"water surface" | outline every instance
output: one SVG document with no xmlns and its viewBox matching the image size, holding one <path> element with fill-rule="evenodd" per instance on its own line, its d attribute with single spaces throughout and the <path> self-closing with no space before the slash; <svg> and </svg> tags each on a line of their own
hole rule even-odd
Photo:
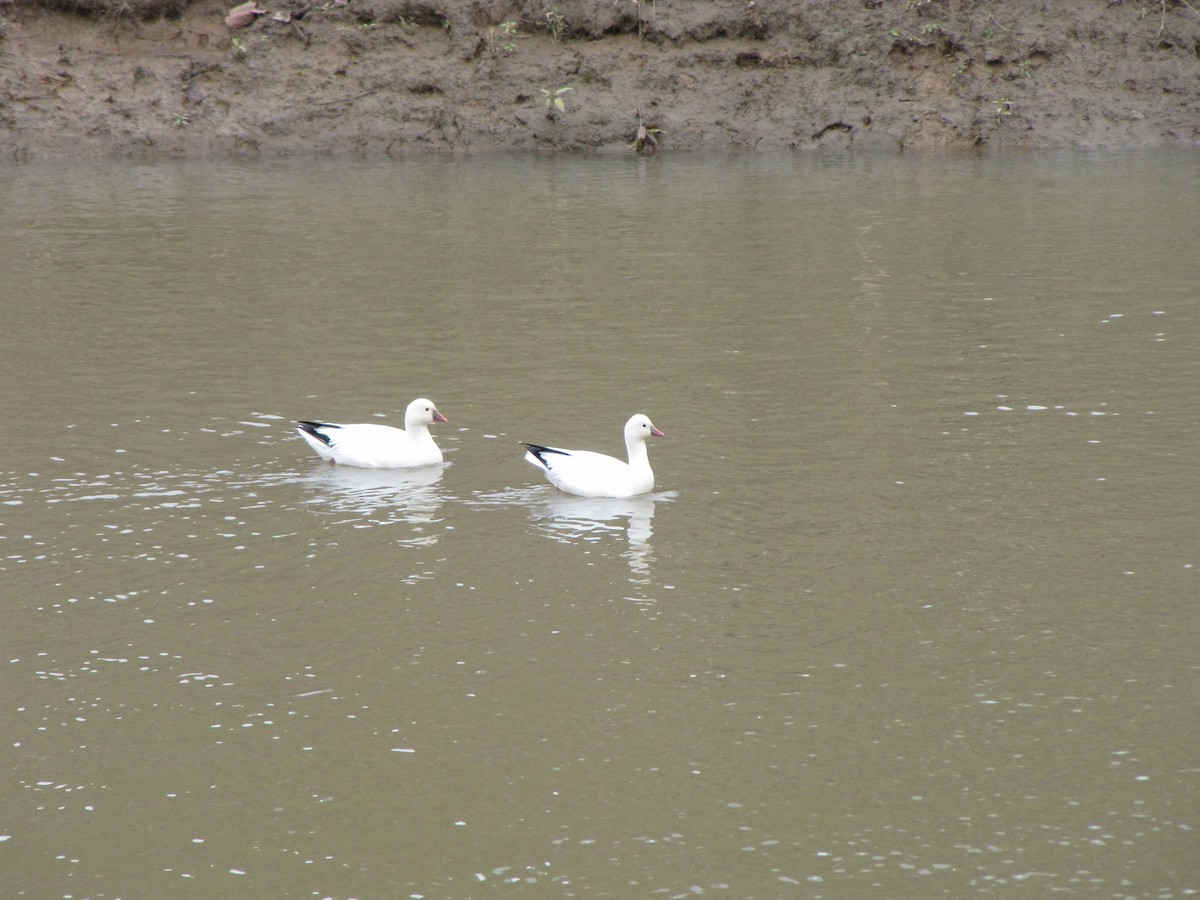
<svg viewBox="0 0 1200 900">
<path fill-rule="evenodd" d="M 0 733 L 0 861 L 12 896 L 170 896 L 475 897 L 507 888 L 539 896 L 931 897 L 1038 895 L 1181 897 L 1200 892 L 1200 680 L 1197 563 L 1200 170 L 1192 153 L 1034 158 L 670 158 L 12 167 L 0 170 L 0 372 L 4 380 L 0 479 Z M 295 418 L 398 423 L 414 396 L 431 396 L 451 421 L 434 429 L 448 464 L 411 473 L 330 468 L 292 431 Z M 521 439 L 618 452 L 622 422 L 640 410 L 668 434 L 650 447 L 657 492 L 628 502 L 557 496 L 521 458 Z"/>
</svg>

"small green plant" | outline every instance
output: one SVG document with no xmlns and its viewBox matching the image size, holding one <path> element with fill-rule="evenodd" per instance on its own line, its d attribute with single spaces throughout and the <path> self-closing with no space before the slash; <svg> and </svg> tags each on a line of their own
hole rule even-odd
<svg viewBox="0 0 1200 900">
<path fill-rule="evenodd" d="M 1033 79 L 1032 68 L 1032 60 L 1027 59 L 1021 62 L 1018 67 L 1019 77 L 1026 78 Z"/>
<path fill-rule="evenodd" d="M 540 90 L 543 95 L 547 118 L 555 119 L 560 115 L 565 113 L 566 107 L 564 97 L 566 93 L 573 91 L 573 87 L 560 87 L 553 90 L 542 88 Z"/>
<path fill-rule="evenodd" d="M 497 55 L 497 46 L 506 55 L 513 55 L 517 49 L 517 45 L 514 39 L 519 35 L 519 27 L 517 21 L 509 20 L 502 23 L 499 27 L 502 34 L 511 39 L 506 41 L 501 45 L 497 45 L 496 34 L 496 27 L 488 28 L 488 45 L 493 55 Z"/>
<path fill-rule="evenodd" d="M 397 23 L 404 33 L 411 36 L 411 35 L 415 34 L 419 26 L 417 23 L 407 19 L 403 16 L 400 16 Z"/>
<path fill-rule="evenodd" d="M 235 37 L 231 39 L 231 45 L 236 54 L 240 56 L 247 54 L 247 46 L 238 38 Z"/>
<path fill-rule="evenodd" d="M 994 101 L 995 113 L 997 118 L 1011 116 L 1014 110 L 1015 104 L 1005 96 Z"/>
<path fill-rule="evenodd" d="M 176 127 L 181 128 L 185 127 L 190 124 L 191 121 L 189 116 L 183 113 L 173 113 L 173 120 L 172 124 Z"/>
<path fill-rule="evenodd" d="M 557 42 L 561 40 L 562 36 L 565 31 L 567 23 L 564 15 L 556 7 L 547 7 L 544 11 L 544 15 L 546 22 L 546 26 L 550 32 L 554 41 Z"/>
<path fill-rule="evenodd" d="M 509 20 L 502 23 L 500 27 L 503 34 L 510 39 L 503 44 L 502 48 L 505 53 L 510 55 L 516 52 L 517 46 L 515 39 L 519 34 L 519 28 L 518 23 L 514 20 Z"/>
</svg>

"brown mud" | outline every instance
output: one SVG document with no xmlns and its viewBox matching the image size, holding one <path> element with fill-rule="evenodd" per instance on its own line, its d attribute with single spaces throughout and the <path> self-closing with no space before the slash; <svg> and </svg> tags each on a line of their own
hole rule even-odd
<svg viewBox="0 0 1200 900">
<path fill-rule="evenodd" d="M 372 156 L 507 151 L 646 152 L 655 151 L 803 151 L 826 148 L 1088 148 L 1200 143 L 1200 0 L 655 0 L 261 0 L 249 26 L 231 28 L 225 23 L 233 4 L 216 0 L 0 0 L 0 159 L 195 158 L 328 154 Z"/>
</svg>

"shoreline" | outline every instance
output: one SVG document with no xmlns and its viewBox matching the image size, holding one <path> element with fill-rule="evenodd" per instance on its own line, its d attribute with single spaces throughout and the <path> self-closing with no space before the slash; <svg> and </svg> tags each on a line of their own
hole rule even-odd
<svg viewBox="0 0 1200 900">
<path fill-rule="evenodd" d="M 1193 5 L 1169 0 L 1153 12 L 1093 0 L 1013 1 L 1000 10 L 981 0 L 659 0 L 654 3 L 566 0 L 556 5 L 524 0 L 333 0 L 319 7 L 297 0 L 263 0 L 244 28 L 228 26 L 229 5 L 205 0 L 165 7 L 143 0 L 139 15 L 61 11 L 25 1 L 0 7 L 0 157 L 12 160 L 462 156 L 495 153 L 842 153 L 855 150 L 982 152 L 1139 149 L 1160 146 L 1200 146 L 1200 14 Z"/>
</svg>

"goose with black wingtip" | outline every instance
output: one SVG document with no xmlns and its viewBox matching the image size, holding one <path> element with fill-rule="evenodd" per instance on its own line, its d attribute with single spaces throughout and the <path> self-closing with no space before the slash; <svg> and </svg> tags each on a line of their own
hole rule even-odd
<svg viewBox="0 0 1200 900">
<path fill-rule="evenodd" d="M 646 441 L 651 437 L 663 437 L 663 433 L 644 414 L 635 414 L 626 423 L 624 431 L 628 462 L 597 452 L 582 450 L 571 450 L 529 443 L 522 444 L 527 448 L 524 459 L 541 470 L 551 484 L 563 492 L 583 497 L 606 498 L 627 498 L 651 492 L 654 487 L 654 475 L 649 462 Z"/>
<path fill-rule="evenodd" d="M 407 406 L 404 429 L 372 423 L 342 424 L 307 421 L 298 422 L 297 431 L 317 454 L 331 463 L 368 468 L 406 468 L 440 464 L 443 460 L 442 452 L 433 439 L 429 427 L 432 423 L 449 421 L 429 399 L 418 398 Z"/>
</svg>

